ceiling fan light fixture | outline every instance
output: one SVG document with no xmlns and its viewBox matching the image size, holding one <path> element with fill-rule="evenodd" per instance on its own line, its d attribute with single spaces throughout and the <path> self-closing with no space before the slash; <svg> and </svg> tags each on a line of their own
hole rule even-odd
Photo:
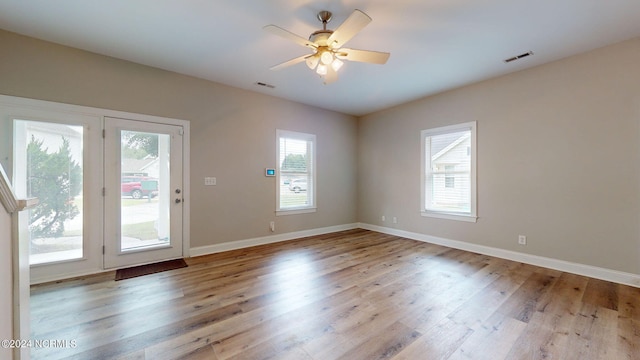
<svg viewBox="0 0 640 360">
<path fill-rule="evenodd" d="M 316 70 L 316 73 L 319 75 L 323 76 L 327 74 L 328 68 L 327 70 L 327 65 L 323 64 L 319 64 Z"/>
<path fill-rule="evenodd" d="M 322 64 L 327 65 L 331 64 L 333 62 L 334 58 L 333 54 L 331 51 L 325 50 L 321 53 L 320 58 L 320 60 Z"/>
<path fill-rule="evenodd" d="M 344 62 L 336 58 L 332 63 L 331 65 L 334 71 L 336 71 L 336 72 L 343 66 Z"/>
</svg>

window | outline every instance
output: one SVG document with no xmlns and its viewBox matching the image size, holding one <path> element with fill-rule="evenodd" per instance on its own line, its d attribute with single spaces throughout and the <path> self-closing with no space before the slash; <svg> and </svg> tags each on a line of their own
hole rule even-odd
<svg viewBox="0 0 640 360">
<path fill-rule="evenodd" d="M 277 156 L 278 160 L 277 185 L 277 215 L 314 212 L 315 210 L 315 135 L 281 130 L 277 130 Z"/>
<path fill-rule="evenodd" d="M 425 130 L 421 131 L 422 145 L 422 167 L 423 171 L 421 204 L 423 216 L 475 222 L 477 218 L 476 211 L 476 122 L 467 123 Z"/>
<path fill-rule="evenodd" d="M 28 232 L 30 253 L 29 262 L 33 265 L 80 259 L 84 258 L 83 201 L 83 181 L 84 177 L 83 164 L 83 135 L 84 129 L 82 125 L 14 119 L 15 134 L 14 139 L 14 158 L 16 181 L 21 183 L 17 188 L 22 189 L 20 196 L 28 198 L 38 198 L 38 204 L 29 210 Z"/>
</svg>

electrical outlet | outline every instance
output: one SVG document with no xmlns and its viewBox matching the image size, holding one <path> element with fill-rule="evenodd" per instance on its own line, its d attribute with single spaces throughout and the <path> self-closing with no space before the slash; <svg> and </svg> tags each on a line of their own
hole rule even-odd
<svg viewBox="0 0 640 360">
<path fill-rule="evenodd" d="M 275 231 L 275 223 L 276 222 L 272 221 L 270 223 L 270 231 L 273 232 Z"/>
<path fill-rule="evenodd" d="M 524 235 L 519 235 L 518 238 L 518 243 L 521 245 L 526 245 L 527 241 L 526 236 Z"/>
<path fill-rule="evenodd" d="M 397 224 L 397 217 L 393 217 L 392 222 L 394 223 L 392 224 Z"/>
<path fill-rule="evenodd" d="M 386 218 L 383 214 L 381 217 L 381 221 L 384 221 L 382 222 L 386 221 Z"/>
</svg>

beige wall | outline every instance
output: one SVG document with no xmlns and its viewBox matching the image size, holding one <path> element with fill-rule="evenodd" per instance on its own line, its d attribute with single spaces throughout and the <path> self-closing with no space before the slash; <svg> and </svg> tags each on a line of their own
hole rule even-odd
<svg viewBox="0 0 640 360">
<path fill-rule="evenodd" d="M 437 95 L 364 117 L 359 122 L 359 218 L 361 222 L 493 247 L 639 274 L 640 270 L 640 67 L 640 39 L 634 39 L 584 54 Z M 477 120 L 478 152 L 478 223 L 468 223 L 420 217 L 420 130 Z M 527 236 L 528 244 L 522 247 L 516 243 L 519 233 Z M 398 217 L 398 224 L 392 224 L 388 219 Z M 381 215 L 386 215 L 387 222 L 381 222 Z"/>
<path fill-rule="evenodd" d="M 0 31 L 0 80 L 0 94 L 24 97 L 189 120 L 191 125 L 191 246 L 195 247 L 270 235 L 269 222 L 276 221 L 276 234 L 346 224 L 356 222 L 356 190 L 357 120 L 353 117 L 264 95 L 182 75 Z M 265 178 L 263 168 L 276 166 L 275 137 L 277 128 L 317 134 L 318 209 L 316 213 L 275 217 L 275 178 Z M 205 176 L 216 176 L 218 185 L 209 187 L 203 185 Z"/>
</svg>

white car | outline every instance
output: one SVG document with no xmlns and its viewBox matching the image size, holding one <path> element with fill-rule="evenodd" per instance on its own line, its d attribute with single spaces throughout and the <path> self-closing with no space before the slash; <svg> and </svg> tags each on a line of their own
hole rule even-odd
<svg viewBox="0 0 640 360">
<path fill-rule="evenodd" d="M 301 191 L 307 191 L 307 179 L 296 179 L 289 182 L 289 189 L 294 192 L 299 193 Z"/>
</svg>

